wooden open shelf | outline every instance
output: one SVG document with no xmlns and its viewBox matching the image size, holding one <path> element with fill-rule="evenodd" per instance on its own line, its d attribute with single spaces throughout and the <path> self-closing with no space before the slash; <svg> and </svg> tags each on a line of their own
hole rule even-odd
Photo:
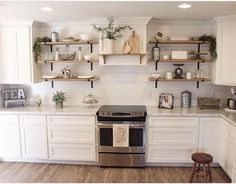
<svg viewBox="0 0 236 184">
<path fill-rule="evenodd" d="M 175 82 L 196 82 L 197 84 L 197 88 L 199 88 L 199 83 L 202 82 L 206 82 L 211 80 L 206 78 L 201 78 L 185 79 L 186 78 L 182 79 L 171 79 L 159 78 L 155 78 L 151 77 L 150 76 L 149 81 L 154 81 L 155 83 L 155 87 L 156 89 L 159 81 Z"/>
<path fill-rule="evenodd" d="M 197 82 L 197 81 L 201 82 L 210 81 L 210 79 L 204 78 L 199 78 L 187 79 L 183 78 L 185 79 L 170 79 L 160 78 L 156 78 L 150 77 L 149 80 L 152 81 L 190 81 Z"/>
<path fill-rule="evenodd" d="M 212 61 L 201 59 L 160 59 L 158 62 L 174 62 L 172 63 L 180 62 L 184 63 L 185 61 L 185 63 L 190 62 L 194 62 L 198 63 L 198 62 L 202 63 L 206 62 L 210 62 Z M 149 62 L 156 62 L 158 61 L 153 60 L 149 60 Z"/>
<path fill-rule="evenodd" d="M 53 78 L 55 79 L 49 78 L 41 78 L 46 81 L 51 81 L 51 85 L 53 89 L 54 87 L 54 82 L 57 81 L 87 81 L 91 83 L 91 88 L 93 88 L 93 82 L 99 80 L 99 77 L 86 78 L 82 79 L 84 78 L 72 78 L 66 79 L 60 77 L 56 78 Z"/>
<path fill-rule="evenodd" d="M 43 64 L 52 63 L 56 63 L 54 64 L 58 63 L 61 64 L 59 63 L 72 64 L 78 64 L 93 63 L 98 62 L 98 60 L 79 60 L 67 61 L 63 60 L 59 61 L 51 60 L 41 60 L 36 62 L 39 64 Z"/>
<path fill-rule="evenodd" d="M 131 53 L 127 54 L 123 53 L 113 53 L 111 54 L 101 53 L 97 55 L 102 56 L 130 56 L 128 55 L 132 56 L 136 56 L 135 55 L 139 56 L 143 56 L 147 54 L 145 53 Z"/>
<path fill-rule="evenodd" d="M 185 40 L 162 40 L 158 41 L 149 41 L 149 44 L 157 44 L 155 43 L 162 44 L 205 44 L 208 42 L 200 41 Z"/>
<path fill-rule="evenodd" d="M 89 42 L 82 41 L 78 41 L 66 42 L 60 41 L 58 42 L 42 42 L 39 44 L 44 45 L 73 45 L 88 44 L 98 44 L 98 42 L 88 41 Z"/>
</svg>

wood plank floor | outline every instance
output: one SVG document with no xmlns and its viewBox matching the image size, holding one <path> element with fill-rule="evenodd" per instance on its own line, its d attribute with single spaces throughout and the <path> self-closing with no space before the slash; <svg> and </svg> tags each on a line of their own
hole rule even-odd
<svg viewBox="0 0 236 184">
<path fill-rule="evenodd" d="M 131 168 L 101 168 L 97 166 L 93 166 L 61 164 L 52 164 L 30 163 L 3 162 L 0 162 L 0 182 L 16 182 L 20 183 L 22 182 L 27 183 L 32 182 L 51 183 L 66 182 L 64 183 L 85 182 L 99 182 L 97 183 L 111 182 L 142 183 L 164 182 L 177 183 L 175 182 L 183 183 L 188 182 L 191 171 L 191 167 L 148 167 L 139 169 Z M 231 181 L 224 171 L 220 168 L 212 168 L 213 182 L 220 183 L 226 183 Z M 200 181 L 194 180 L 194 182 L 202 182 Z"/>
</svg>

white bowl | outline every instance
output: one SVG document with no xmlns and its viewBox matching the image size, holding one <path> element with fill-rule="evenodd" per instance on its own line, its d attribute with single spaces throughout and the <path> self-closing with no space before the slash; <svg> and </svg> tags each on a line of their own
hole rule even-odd
<svg viewBox="0 0 236 184">
<path fill-rule="evenodd" d="M 91 54 L 86 54 L 85 56 L 84 54 L 84 59 L 87 60 L 87 61 L 92 59 L 93 58 Z"/>
<path fill-rule="evenodd" d="M 154 78 L 160 78 L 162 74 L 152 74 L 151 76 Z"/>
<path fill-rule="evenodd" d="M 91 34 L 80 34 L 80 39 L 84 41 L 89 41 L 93 39 L 95 37 Z"/>
</svg>

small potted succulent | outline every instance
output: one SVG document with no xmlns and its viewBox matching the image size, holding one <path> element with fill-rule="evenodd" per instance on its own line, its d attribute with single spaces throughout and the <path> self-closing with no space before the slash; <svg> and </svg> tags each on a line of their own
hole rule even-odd
<svg viewBox="0 0 236 184">
<path fill-rule="evenodd" d="M 56 93 L 53 93 L 53 102 L 55 102 L 56 109 L 57 108 L 63 108 L 63 102 L 66 102 L 67 101 L 67 97 L 65 96 L 65 92 L 59 91 L 61 92 L 56 91 Z"/>
<path fill-rule="evenodd" d="M 119 38 L 123 37 L 123 32 L 128 29 L 130 30 L 134 29 L 130 26 L 124 25 L 115 25 L 115 21 L 113 17 L 109 17 L 111 18 L 108 18 L 108 25 L 104 27 L 101 27 L 95 24 L 96 23 L 92 24 L 94 30 L 100 33 L 102 33 L 105 38 L 104 37 L 103 42 L 104 52 L 107 53 L 111 54 L 114 53 L 114 40 L 118 39 Z"/>
</svg>

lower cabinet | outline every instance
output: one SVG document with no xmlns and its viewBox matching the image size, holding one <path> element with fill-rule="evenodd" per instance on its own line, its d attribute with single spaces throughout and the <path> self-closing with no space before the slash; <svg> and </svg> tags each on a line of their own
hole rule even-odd
<svg viewBox="0 0 236 184">
<path fill-rule="evenodd" d="M 201 152 L 205 152 L 211 154 L 213 157 L 213 161 L 214 163 L 218 163 L 219 157 L 219 151 L 220 151 L 219 147 L 220 137 L 219 138 L 220 132 L 220 128 L 221 118 L 204 117 L 199 119 L 200 126 L 199 133 L 199 142 L 198 151 Z"/>
<path fill-rule="evenodd" d="M 223 119 L 221 119 L 220 126 L 220 131 L 219 138 L 220 136 L 219 145 L 219 157 L 218 161 L 221 167 L 226 171 L 227 169 L 227 162 L 228 148 L 229 132 L 229 127 L 230 123 Z"/>
<path fill-rule="evenodd" d="M 147 132 L 148 138 L 147 136 L 148 141 L 147 148 L 147 162 L 152 163 L 187 163 L 191 162 L 191 154 L 197 151 L 198 145 L 198 118 L 190 117 L 149 117 Z"/>
<path fill-rule="evenodd" d="M 21 137 L 22 153 L 22 157 L 28 159 L 47 159 L 48 157 L 47 133 L 46 126 L 46 118 L 45 116 L 27 115 L 21 115 L 20 118 L 20 125 Z"/>
<path fill-rule="evenodd" d="M 20 129 L 19 124 L 18 115 L 0 115 L 0 158 L 1 161 L 1 158 L 20 158 L 21 156 L 20 137 Z"/>
<path fill-rule="evenodd" d="M 87 161 L 96 161 L 95 126 L 95 116 L 48 116 L 47 120 L 48 122 L 48 130 L 49 152 L 49 158 L 55 160 L 64 160 Z"/>
</svg>

